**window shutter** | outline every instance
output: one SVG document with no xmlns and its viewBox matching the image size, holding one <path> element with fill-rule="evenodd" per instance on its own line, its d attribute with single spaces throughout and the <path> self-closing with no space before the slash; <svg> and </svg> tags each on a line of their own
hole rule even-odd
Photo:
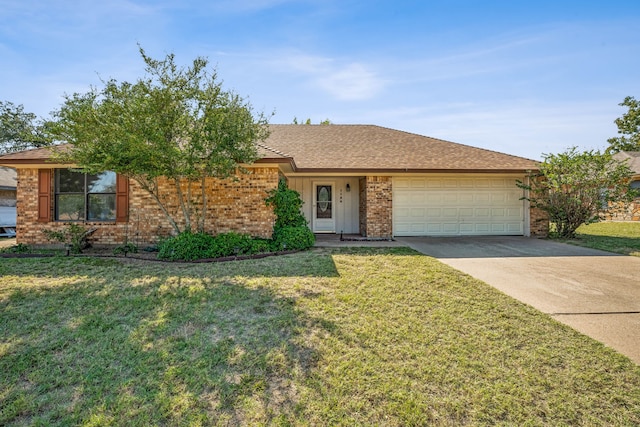
<svg viewBox="0 0 640 427">
<path fill-rule="evenodd" d="M 51 222 L 51 169 L 39 169 L 38 172 L 38 222 Z"/>
<path fill-rule="evenodd" d="M 129 179 L 125 176 L 118 174 L 116 177 L 116 222 L 128 222 L 128 209 L 129 187 Z"/>
</svg>

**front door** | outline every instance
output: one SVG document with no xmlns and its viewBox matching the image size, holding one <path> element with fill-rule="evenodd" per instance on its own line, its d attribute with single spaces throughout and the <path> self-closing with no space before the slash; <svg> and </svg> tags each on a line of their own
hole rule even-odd
<svg viewBox="0 0 640 427">
<path fill-rule="evenodd" d="M 334 185 L 331 183 L 314 183 L 313 208 L 313 233 L 335 233 L 335 219 L 334 196 Z"/>
</svg>

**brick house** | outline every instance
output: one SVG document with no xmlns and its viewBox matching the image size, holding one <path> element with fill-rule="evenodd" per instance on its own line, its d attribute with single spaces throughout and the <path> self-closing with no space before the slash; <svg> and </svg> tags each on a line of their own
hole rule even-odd
<svg viewBox="0 0 640 427">
<path fill-rule="evenodd" d="M 261 237 L 269 237 L 275 220 L 272 210 L 263 203 L 268 191 L 276 188 L 280 176 L 286 177 L 289 187 L 299 191 L 304 201 L 303 211 L 314 233 L 334 233 L 357 234 L 371 238 L 389 238 L 396 236 L 518 235 L 523 236 L 546 236 L 549 223 L 543 213 L 529 207 L 516 183 L 539 166 L 536 161 L 428 137 L 371 125 L 270 125 L 270 137 L 258 146 L 260 159 L 247 167 L 249 174 L 238 174 L 235 180 L 210 179 L 206 181 L 208 200 L 206 231 L 213 234 L 232 230 Z M 49 147 L 0 156 L 0 164 L 16 168 L 18 173 L 18 241 L 30 244 L 47 243 L 42 230 L 59 228 L 70 221 L 79 221 L 97 230 L 91 238 L 96 244 L 120 244 L 126 239 L 139 243 L 152 242 L 173 230 L 151 197 L 133 181 L 110 172 L 92 176 L 85 176 L 69 170 L 68 165 L 50 163 L 51 152 Z M 166 199 L 170 210 L 178 211 L 177 201 Z M 161 179 L 160 188 L 172 185 Z"/>
<path fill-rule="evenodd" d="M 0 237 L 12 237 L 15 235 L 16 218 L 16 209 L 17 187 L 16 170 L 9 168 L 0 166 Z"/>
<path fill-rule="evenodd" d="M 640 151 L 630 152 L 632 151 L 623 151 L 613 155 L 614 159 L 626 162 L 632 171 L 633 173 L 630 184 L 632 188 L 640 189 Z M 624 207 L 622 211 L 613 216 L 612 220 L 623 220 L 640 221 L 640 199 L 636 199 L 635 201 Z"/>
</svg>

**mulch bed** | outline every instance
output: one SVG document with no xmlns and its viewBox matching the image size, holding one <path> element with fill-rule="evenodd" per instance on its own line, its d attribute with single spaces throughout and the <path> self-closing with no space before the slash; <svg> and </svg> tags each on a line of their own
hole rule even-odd
<svg viewBox="0 0 640 427">
<path fill-rule="evenodd" d="M 85 250 L 80 254 L 71 254 L 70 257 L 83 257 L 110 258 L 124 260 L 133 260 L 150 261 L 166 263 L 201 263 L 224 262 L 258 259 L 291 254 L 299 252 L 294 250 L 264 253 L 249 255 L 243 255 L 185 261 L 180 260 L 174 261 L 158 259 L 156 252 L 145 252 L 129 253 L 126 255 L 113 255 L 112 249 L 96 248 L 90 248 Z M 0 253 L 0 258 L 39 258 L 59 256 L 66 256 L 62 253 L 58 254 L 48 253 Z"/>
</svg>

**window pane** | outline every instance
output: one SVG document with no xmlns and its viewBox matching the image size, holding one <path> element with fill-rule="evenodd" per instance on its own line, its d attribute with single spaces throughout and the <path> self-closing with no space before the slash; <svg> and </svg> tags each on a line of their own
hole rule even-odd
<svg viewBox="0 0 640 427">
<path fill-rule="evenodd" d="M 87 175 L 87 185 L 89 193 L 116 193 L 116 176 L 115 172 L 108 171 L 95 175 Z"/>
<path fill-rule="evenodd" d="M 97 221 L 104 221 L 115 220 L 116 216 L 116 209 L 115 211 L 116 199 L 115 194 L 89 194 L 88 220 Z"/>
<path fill-rule="evenodd" d="M 84 192 L 84 174 L 65 169 L 58 169 L 58 185 L 57 192 L 61 193 L 70 192 Z"/>
<path fill-rule="evenodd" d="M 59 194 L 56 201 L 57 211 L 57 220 L 64 221 L 74 221 L 83 220 L 85 212 L 84 199 L 84 195 L 72 194 Z"/>
</svg>

